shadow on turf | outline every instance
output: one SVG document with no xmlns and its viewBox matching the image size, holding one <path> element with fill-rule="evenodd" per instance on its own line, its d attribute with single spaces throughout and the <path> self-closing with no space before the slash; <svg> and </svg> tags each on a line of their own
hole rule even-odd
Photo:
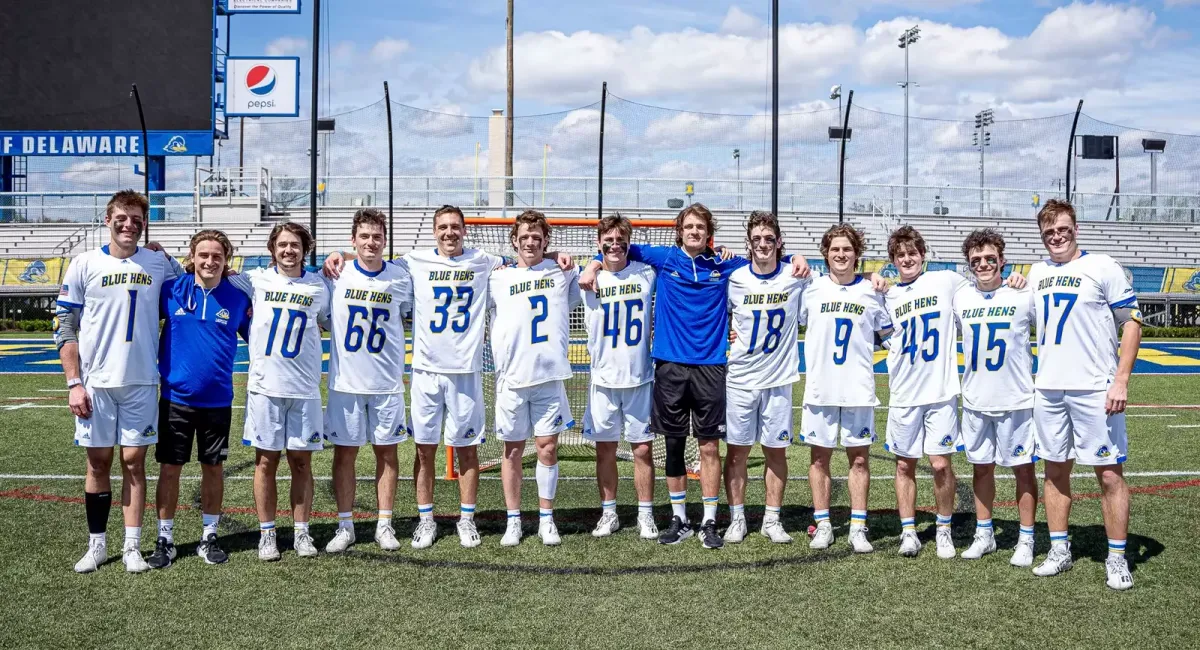
<svg viewBox="0 0 1200 650">
<path fill-rule="evenodd" d="M 730 560 L 687 565 L 613 567 L 591 566 L 547 566 L 423 558 L 405 545 L 400 552 L 391 553 L 374 550 L 373 541 L 374 524 L 370 522 L 357 522 L 355 528 L 358 545 L 346 557 L 388 564 L 512 573 L 556 575 L 598 575 L 681 574 L 805 565 L 844 560 L 853 555 L 845 543 L 849 513 L 847 508 L 830 509 L 838 539 L 833 548 L 814 554 L 801 549 L 808 539 L 804 532 L 811 521 L 812 508 L 803 506 L 785 506 L 781 514 L 786 528 L 796 535 L 795 544 L 779 547 L 774 558 L 737 562 L 734 548 L 721 551 Z M 556 510 L 556 519 L 565 545 L 594 540 L 589 533 L 599 513 L 593 507 Z M 901 528 L 895 511 L 871 511 L 869 537 L 877 553 L 895 553 Z M 1073 551 L 1077 557 L 1103 562 L 1107 554 L 1107 538 L 1102 525 L 1070 527 Z M 257 551 L 258 534 L 230 517 L 223 519 L 221 544 L 230 553 Z M 1128 541 L 1127 557 L 1133 572 L 1139 565 L 1162 553 L 1164 545 L 1152 538 L 1132 534 Z M 495 546 L 503 534 L 506 522 L 505 512 L 482 512 L 475 518 L 485 546 Z M 1010 551 L 1016 544 L 1019 524 L 1016 520 L 994 519 L 994 526 L 998 548 Z M 974 530 L 974 516 L 968 513 L 959 513 L 953 519 L 954 540 L 960 552 L 970 543 Z M 935 535 L 935 515 L 918 511 L 917 522 L 922 543 L 931 543 Z M 338 524 L 331 522 L 313 523 L 310 530 L 320 549 L 332 538 Z M 439 517 L 439 544 L 457 544 L 452 518 Z M 1049 545 L 1049 534 L 1045 524 L 1038 524 L 1035 535 L 1039 553 L 1043 555 Z M 523 544 L 540 544 L 536 537 L 536 518 L 527 516 L 525 521 L 526 539 Z M 396 520 L 397 536 L 403 539 L 411 534 L 417 522 L 412 519 Z M 293 538 L 291 528 L 279 528 L 280 549 L 286 552 L 292 550 Z M 747 513 L 747 525 L 755 534 L 761 524 L 762 510 L 754 509 Z M 636 507 L 626 506 L 618 509 L 622 522 L 631 523 L 636 519 Z M 670 514 L 669 508 L 658 508 L 655 515 L 661 525 Z M 196 543 L 179 546 L 180 555 L 194 554 Z M 718 521 L 720 529 L 728 524 L 728 516 L 723 514 Z M 625 528 L 617 535 L 635 535 L 635 531 Z M 701 514 L 698 507 L 689 516 Z M 671 553 L 673 549 L 663 548 L 662 553 Z M 234 523 L 240 530 L 227 527 Z"/>
</svg>

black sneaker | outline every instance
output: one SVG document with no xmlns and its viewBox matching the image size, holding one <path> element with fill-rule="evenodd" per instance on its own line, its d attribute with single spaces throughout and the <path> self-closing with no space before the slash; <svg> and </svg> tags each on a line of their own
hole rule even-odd
<svg viewBox="0 0 1200 650">
<path fill-rule="evenodd" d="M 693 536 L 693 531 L 689 523 L 680 519 L 678 516 L 674 516 L 670 525 L 659 537 L 659 543 L 670 545 L 678 544 Z"/>
<path fill-rule="evenodd" d="M 206 539 L 197 546 L 197 555 L 210 565 L 227 563 L 228 557 L 227 553 L 219 546 L 217 539 L 217 535 L 210 533 Z"/>
<path fill-rule="evenodd" d="M 169 567 L 175 558 L 177 553 L 175 545 L 167 541 L 165 537 L 158 537 L 156 541 L 155 550 L 147 559 L 147 564 L 154 569 L 163 569 Z"/>
<path fill-rule="evenodd" d="M 699 537 L 704 548 L 711 549 L 718 549 L 723 547 L 724 543 L 723 539 L 717 534 L 715 521 L 710 519 L 706 521 L 700 526 L 699 533 Z"/>
</svg>

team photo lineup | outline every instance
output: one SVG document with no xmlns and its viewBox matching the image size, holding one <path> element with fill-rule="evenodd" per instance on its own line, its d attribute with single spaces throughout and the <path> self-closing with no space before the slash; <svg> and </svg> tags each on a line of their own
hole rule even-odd
<svg viewBox="0 0 1200 650">
<path fill-rule="evenodd" d="M 1079 248 L 1075 208 L 1051 199 L 1036 214 L 1046 259 L 1005 278 L 1004 232 L 977 229 L 962 242 L 961 255 L 972 276 L 926 268 L 927 243 L 911 225 L 892 230 L 886 249 L 898 278 L 859 273 L 865 235 L 849 223 L 830 226 L 816 251 L 787 251 L 778 218 L 763 210 L 745 217 L 745 254 L 712 245 L 717 222 L 704 204 L 686 205 L 675 219 L 673 246 L 631 244 L 633 224 L 618 213 L 598 219 L 594 258 L 579 267 L 569 253 L 556 251 L 549 219 L 529 209 L 511 224 L 509 256 L 466 247 L 468 223 L 460 209 L 445 205 L 432 214 L 434 249 L 415 249 L 388 261 L 387 215 L 369 207 L 354 213 L 349 250 L 329 255 L 321 269 L 305 268 L 315 243 L 307 228 L 289 220 L 275 226 L 267 243 L 272 265 L 244 273 L 230 271 L 234 245 L 219 229 L 196 232 L 183 266 L 154 244 L 140 246 L 150 205 L 138 191 L 120 191 L 104 208 L 109 243 L 71 259 L 58 296 L 54 335 L 75 420 L 74 442 L 85 451 L 84 507 L 89 541 L 74 571 L 93 573 L 109 560 L 107 529 L 114 498 L 110 474 L 119 468 L 124 529 L 120 560 L 131 574 L 166 568 L 177 561 L 229 562 L 218 533 L 234 409 L 234 371 L 240 338 L 249 348 L 242 444 L 253 449 L 253 506 L 259 523 L 258 560 L 275 561 L 288 549 L 303 557 L 342 553 L 370 541 L 386 552 L 402 549 L 392 518 L 410 507 L 396 502 L 400 444 L 415 443 L 414 493 L 417 516 L 411 550 L 435 544 L 434 487 L 438 446 L 452 447 L 458 470 L 459 514 L 455 527 L 460 546 L 518 546 L 527 532 L 521 506 L 525 448 L 534 445 L 538 540 L 545 546 L 570 545 L 554 521 L 561 433 L 576 427 L 595 448 L 595 480 L 601 501 L 591 536 L 608 537 L 630 524 L 647 544 L 677 545 L 695 536 L 705 550 L 743 542 L 753 532 L 746 521 L 749 456 L 757 444 L 764 460 L 762 537 L 781 545 L 795 542 L 780 514 L 787 501 L 811 503 L 810 549 L 829 549 L 843 523 L 853 553 L 871 553 L 870 453 L 879 443 L 894 460 L 900 556 L 917 557 L 923 549 L 916 529 L 918 462 L 926 459 L 933 473 L 937 558 L 978 560 L 999 550 L 1011 564 L 1044 578 L 1066 572 L 1076 559 L 1068 539 L 1074 467 L 1090 467 L 1100 488 L 1107 555 L 1103 560 L 1108 588 L 1125 591 L 1134 585 L 1125 555 L 1130 495 L 1121 469 L 1128 453 L 1125 417 L 1130 379 L 1141 341 L 1142 318 L 1132 285 L 1116 260 Z M 489 433 L 504 445 L 500 468 L 506 523 L 499 541 L 481 535 L 475 522 L 482 446 Z M 183 469 L 194 458 L 199 464 L 202 531 L 179 531 L 196 546 L 197 561 L 178 557 L 174 523 Z M 331 448 L 338 526 L 330 538 L 317 540 L 309 528 L 314 496 L 313 456 Z M 993 529 L 997 464 L 1013 472 L 1020 529 L 1014 548 L 999 549 Z M 953 459 L 961 453 L 971 468 L 976 521 L 973 541 L 961 550 L 950 533 L 957 489 Z M 374 455 L 375 529 L 372 541 L 355 539 L 358 449 L 369 444 Z M 568 403 L 572 310 L 582 309 L 591 372 L 586 404 Z M 631 448 L 638 511 L 634 522 L 617 517 L 618 443 Z M 831 521 L 831 460 L 840 445 L 848 462 L 849 521 Z M 280 464 L 285 457 L 294 548 L 283 549 L 276 531 Z M 790 445 L 809 447 L 808 494 L 788 494 Z M 875 352 L 886 352 L 889 390 L 885 431 L 876 430 Z M 665 449 L 665 482 L 671 517 L 656 519 L 655 444 Z M 484 422 L 484 346 L 495 363 L 494 422 Z M 688 475 L 699 478 L 703 515 L 688 519 Z M 147 502 L 157 511 L 153 551 L 140 548 Z M 322 331 L 329 340 L 327 399 L 322 404 Z M 1034 548 L 1039 501 L 1051 546 Z M 806 372 L 802 403 L 794 403 L 793 386 L 801 377 L 800 328 Z M 147 462 L 159 466 L 153 494 L 147 488 Z M 824 258 L 824 273 L 808 267 L 806 253 Z M 699 467 L 688 467 L 689 438 L 698 449 Z M 728 525 L 717 530 L 723 491 Z"/>
</svg>

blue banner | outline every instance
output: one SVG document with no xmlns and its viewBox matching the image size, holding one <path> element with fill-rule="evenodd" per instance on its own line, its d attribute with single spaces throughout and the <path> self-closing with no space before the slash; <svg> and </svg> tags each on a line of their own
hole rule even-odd
<svg viewBox="0 0 1200 650">
<path fill-rule="evenodd" d="M 0 131 L 0 156 L 143 156 L 143 138 L 140 131 Z M 209 131 L 149 131 L 148 135 L 147 152 L 150 156 L 195 155 L 208 156 L 214 153 L 213 133 Z"/>
</svg>

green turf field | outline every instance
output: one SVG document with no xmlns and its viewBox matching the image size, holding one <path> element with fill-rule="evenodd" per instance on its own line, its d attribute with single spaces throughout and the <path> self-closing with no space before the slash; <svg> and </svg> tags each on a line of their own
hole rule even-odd
<svg viewBox="0 0 1200 650">
<path fill-rule="evenodd" d="M 978 562 L 938 560 L 929 544 L 915 561 L 896 556 L 899 527 L 890 478 L 892 464 L 879 443 L 873 456 L 870 534 L 876 553 L 854 557 L 845 544 L 848 503 L 844 482 L 835 481 L 833 518 L 838 539 L 828 551 L 809 551 L 803 534 L 812 517 L 807 482 L 790 481 L 783 518 L 798 543 L 775 547 L 755 532 L 742 544 L 707 552 L 694 540 L 672 548 L 642 541 L 630 527 L 603 541 L 588 534 L 600 511 L 595 484 L 587 479 L 560 483 L 556 517 L 564 537 L 562 547 L 545 549 L 536 538 L 536 487 L 525 486 L 526 540 L 514 550 L 498 546 L 505 521 L 497 470 L 485 473 L 478 504 L 482 547 L 462 550 L 452 527 L 458 509 L 455 483 L 438 480 L 435 497 L 441 538 L 430 550 L 383 553 L 372 544 L 373 485 L 359 483 L 359 544 L 351 555 L 303 560 L 291 551 L 290 519 L 280 512 L 282 562 L 261 564 L 256 557 L 257 533 L 249 482 L 252 454 L 239 445 L 242 411 L 236 409 L 222 532 L 231 560 L 225 566 L 209 567 L 193 555 L 200 528 L 197 481 L 184 482 L 176 528 L 181 557 L 169 570 L 128 576 L 118 558 L 121 512 L 114 507 L 109 529 L 111 562 L 94 575 L 75 575 L 71 568 L 86 544 L 81 475 L 84 455 L 71 445 L 72 423 L 59 375 L 0 375 L 0 581 L 0 648 L 115 647 L 568 647 L 661 647 L 667 645 L 754 647 L 955 647 L 1112 646 L 1197 647 L 1200 639 L 1191 616 L 1200 596 L 1200 452 L 1200 408 L 1131 408 L 1129 473 L 1134 490 L 1129 552 L 1136 587 L 1118 594 L 1103 586 L 1105 541 L 1095 480 L 1078 478 L 1071 532 L 1077 562 L 1072 572 L 1045 580 L 1007 565 L 1017 531 L 1012 481 L 1000 481 L 995 519 L 1000 551 Z M 1200 376 L 1138 376 L 1132 381 L 1131 405 L 1200 405 Z M 337 524 L 329 482 L 317 481 L 313 534 L 322 548 Z M 969 481 L 961 481 L 954 531 L 961 552 L 969 544 L 974 522 Z M 415 513 L 411 481 L 401 480 L 397 496 L 397 534 L 411 535 Z M 563 477 L 591 477 L 593 461 L 584 447 L 564 451 Z M 933 527 L 931 480 L 919 484 L 918 531 L 931 544 Z M 754 481 L 747 491 L 749 526 L 756 532 L 762 513 L 762 482 Z M 622 481 L 619 492 L 621 520 L 631 527 L 636 512 L 632 481 Z M 791 450 L 793 476 L 806 476 L 808 451 L 798 445 Z M 655 486 L 660 526 L 668 518 L 665 484 Z M 154 514 L 148 507 L 142 548 L 153 547 Z M 328 477 L 332 452 L 315 455 L 316 474 Z M 410 474 L 412 445 L 402 445 L 401 474 Z M 371 453 L 360 454 L 359 475 L 373 473 Z M 1049 533 L 1039 524 L 1036 550 L 1044 556 Z M 693 481 L 689 499 L 699 516 L 699 486 Z M 964 457 L 955 458 L 960 473 L 968 470 Z M 845 475 L 844 458 L 833 471 Z"/>
</svg>

